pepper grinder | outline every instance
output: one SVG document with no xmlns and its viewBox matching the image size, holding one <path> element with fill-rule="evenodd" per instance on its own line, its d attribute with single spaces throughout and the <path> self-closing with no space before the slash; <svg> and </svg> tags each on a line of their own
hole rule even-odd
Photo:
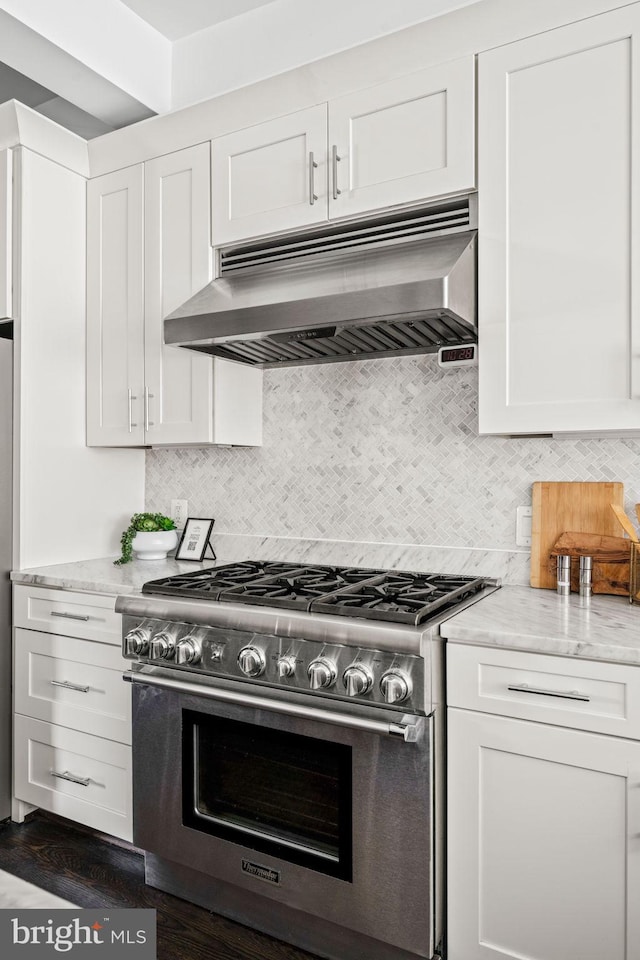
<svg viewBox="0 0 640 960">
<path fill-rule="evenodd" d="M 592 557 L 588 556 L 580 556 L 579 577 L 579 593 L 580 597 L 589 598 L 592 593 Z"/>
<path fill-rule="evenodd" d="M 557 594 L 564 596 L 569 596 L 571 588 L 571 582 L 570 578 L 571 572 L 571 557 L 568 555 L 559 555 L 557 558 Z"/>
</svg>

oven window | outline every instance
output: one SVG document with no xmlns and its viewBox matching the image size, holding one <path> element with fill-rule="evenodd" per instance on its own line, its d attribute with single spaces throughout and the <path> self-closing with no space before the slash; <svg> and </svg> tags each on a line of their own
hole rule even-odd
<svg viewBox="0 0 640 960">
<path fill-rule="evenodd" d="M 188 826 L 341 879 L 351 880 L 352 870 L 351 845 L 351 746 L 190 711 L 183 711 L 184 823 Z"/>
</svg>

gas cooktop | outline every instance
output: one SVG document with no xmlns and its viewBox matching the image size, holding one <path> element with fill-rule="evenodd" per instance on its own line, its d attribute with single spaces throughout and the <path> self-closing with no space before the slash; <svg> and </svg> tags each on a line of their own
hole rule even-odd
<svg viewBox="0 0 640 960">
<path fill-rule="evenodd" d="M 246 561 L 186 573 L 147 582 L 142 588 L 142 593 L 282 608 L 319 614 L 328 614 L 416 625 L 457 606 L 489 585 L 496 585 L 496 581 L 489 578 L 392 570 L 272 562 Z"/>
</svg>

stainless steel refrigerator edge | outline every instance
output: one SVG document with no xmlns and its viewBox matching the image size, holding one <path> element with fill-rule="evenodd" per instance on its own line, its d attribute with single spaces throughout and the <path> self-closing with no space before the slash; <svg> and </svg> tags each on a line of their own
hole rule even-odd
<svg viewBox="0 0 640 960">
<path fill-rule="evenodd" d="M 12 469 L 13 457 L 13 323 L 0 323 L 0 719 L 0 820 L 9 817 L 11 810 L 11 630 L 11 592 L 10 573 L 12 565 L 13 483 Z"/>
</svg>

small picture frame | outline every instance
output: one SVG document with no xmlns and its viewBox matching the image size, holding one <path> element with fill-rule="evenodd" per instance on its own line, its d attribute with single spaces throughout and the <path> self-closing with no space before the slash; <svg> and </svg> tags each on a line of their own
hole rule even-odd
<svg viewBox="0 0 640 960">
<path fill-rule="evenodd" d="M 176 560 L 183 560 L 201 562 L 204 558 L 208 547 L 211 553 L 211 558 L 215 560 L 216 556 L 210 543 L 210 538 L 215 520 L 208 518 L 188 518 L 180 541 L 177 548 L 175 556 Z"/>
</svg>

